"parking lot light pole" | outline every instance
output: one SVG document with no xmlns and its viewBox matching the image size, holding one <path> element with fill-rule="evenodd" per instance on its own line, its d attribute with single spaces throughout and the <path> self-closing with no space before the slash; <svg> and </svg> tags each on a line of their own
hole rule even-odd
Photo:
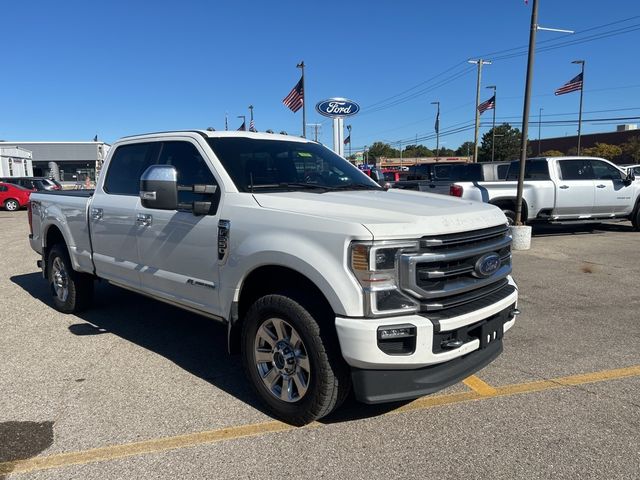
<svg viewBox="0 0 640 480">
<path fill-rule="evenodd" d="M 436 126 L 437 124 L 436 133 L 436 161 L 438 161 L 439 155 L 439 135 L 440 127 L 439 129 L 440 117 L 440 103 L 439 101 L 435 101 L 430 103 L 433 105 L 437 105 Z M 417 140 L 416 142 L 416 148 L 417 146 Z"/>
<path fill-rule="evenodd" d="M 495 124 L 496 117 L 497 95 L 497 87 L 493 85 L 485 87 L 493 90 L 493 97 L 494 99 L 492 125 L 492 148 L 491 161 L 494 162 L 495 158 L 495 129 L 496 125 Z"/>
<path fill-rule="evenodd" d="M 585 60 L 575 60 L 571 63 L 581 65 L 581 74 L 582 82 L 580 90 L 579 118 L 578 128 L 577 149 L 577 154 L 579 157 L 581 150 L 581 130 L 582 112 L 583 102 L 584 80 L 584 74 Z"/>
<path fill-rule="evenodd" d="M 543 109 L 541 106 L 539 109 L 539 113 L 538 132 L 538 156 L 542 155 L 541 154 L 541 117 Z"/>
<path fill-rule="evenodd" d="M 477 65 L 477 79 L 476 92 L 475 115 L 475 123 L 474 146 L 474 154 L 473 161 L 476 162 L 478 161 L 478 143 L 479 123 L 480 117 L 478 109 L 480 96 L 481 79 L 482 69 L 482 65 L 489 65 L 493 62 L 480 59 L 475 60 L 468 60 L 468 63 L 472 63 Z"/>
</svg>

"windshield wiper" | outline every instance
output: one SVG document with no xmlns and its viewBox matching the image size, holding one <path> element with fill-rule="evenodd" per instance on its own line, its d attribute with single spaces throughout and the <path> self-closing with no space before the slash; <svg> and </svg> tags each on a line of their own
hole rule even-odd
<svg viewBox="0 0 640 480">
<path fill-rule="evenodd" d="M 334 187 L 332 188 L 335 190 L 383 190 L 383 188 L 378 186 L 364 184 L 354 183 L 349 183 L 351 184 L 346 184 Z"/>
<path fill-rule="evenodd" d="M 324 191 L 335 190 L 335 188 L 333 187 L 310 183 L 284 182 L 280 183 L 272 184 L 253 185 L 251 190 L 267 189 L 280 190 L 284 189 L 289 190 L 319 190 Z"/>
</svg>

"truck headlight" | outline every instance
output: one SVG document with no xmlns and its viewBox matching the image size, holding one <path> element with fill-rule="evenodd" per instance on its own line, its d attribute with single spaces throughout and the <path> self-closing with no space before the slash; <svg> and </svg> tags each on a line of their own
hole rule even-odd
<svg viewBox="0 0 640 480">
<path fill-rule="evenodd" d="M 365 316 L 381 316 L 416 312 L 419 308 L 419 303 L 415 300 L 401 292 L 399 285 L 398 259 L 401 253 L 414 251 L 418 250 L 418 242 L 409 242 L 382 241 L 378 242 L 352 242 L 349 251 L 349 266 L 363 289 L 365 300 Z"/>
</svg>

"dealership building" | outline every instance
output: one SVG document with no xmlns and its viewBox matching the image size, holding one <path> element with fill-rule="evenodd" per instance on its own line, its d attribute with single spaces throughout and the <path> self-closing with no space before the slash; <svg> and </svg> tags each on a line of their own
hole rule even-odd
<svg viewBox="0 0 640 480">
<path fill-rule="evenodd" d="M 77 182 L 84 181 L 87 176 L 94 182 L 111 145 L 99 141 L 77 142 L 45 142 L 41 141 L 25 142 L 1 141 L 0 149 L 12 148 L 30 152 L 33 171 L 32 175 L 50 177 L 63 182 Z"/>
<path fill-rule="evenodd" d="M 0 144 L 0 177 L 12 177 L 33 176 L 32 152 L 24 148 L 13 145 Z"/>
</svg>

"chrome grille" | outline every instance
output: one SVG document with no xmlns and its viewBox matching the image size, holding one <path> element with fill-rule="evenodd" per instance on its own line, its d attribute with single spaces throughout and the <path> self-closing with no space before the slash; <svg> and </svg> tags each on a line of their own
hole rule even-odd
<svg viewBox="0 0 640 480">
<path fill-rule="evenodd" d="M 479 300 L 494 293 L 505 286 L 506 278 L 511 272 L 511 239 L 507 225 L 503 225 L 475 231 L 437 236 L 423 237 L 420 241 L 420 251 L 413 253 L 402 254 L 400 258 L 400 279 L 401 287 L 404 291 L 421 300 L 422 311 L 436 311 L 455 307 Z M 491 275 L 485 278 L 481 277 L 476 270 L 476 262 L 484 255 L 495 252 L 500 259 L 499 268 Z"/>
</svg>

